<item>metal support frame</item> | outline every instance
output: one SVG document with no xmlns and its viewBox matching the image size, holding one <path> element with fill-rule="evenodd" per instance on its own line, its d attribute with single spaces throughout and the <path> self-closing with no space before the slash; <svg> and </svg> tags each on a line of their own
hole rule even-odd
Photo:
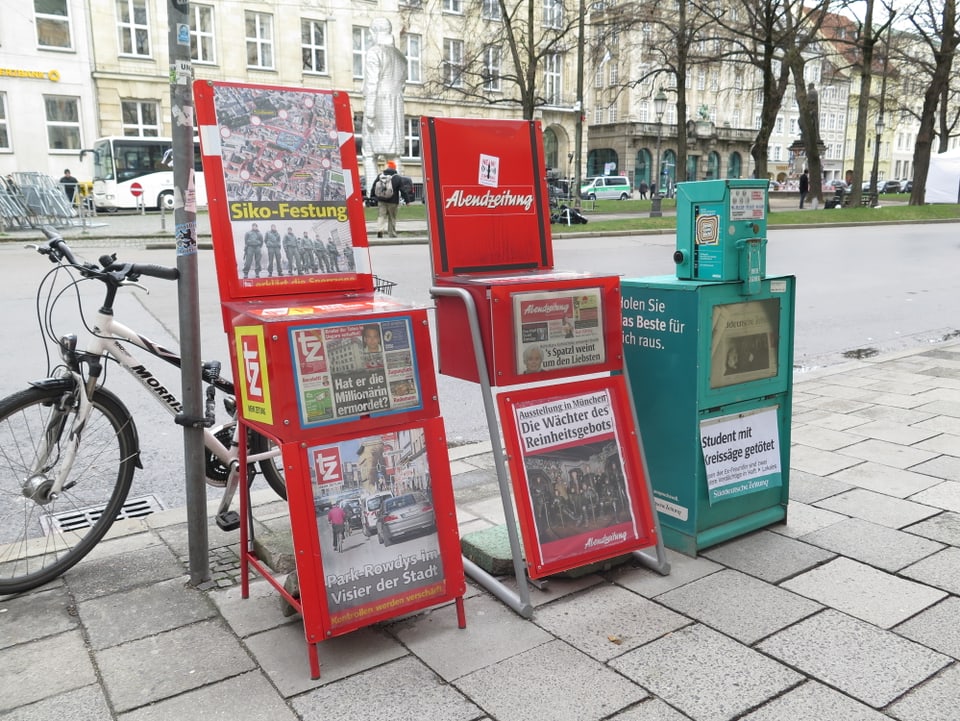
<svg viewBox="0 0 960 721">
<path fill-rule="evenodd" d="M 491 390 L 476 306 L 471 295 L 462 288 L 442 287 L 430 287 L 431 295 L 460 298 L 466 309 L 484 405 L 504 514 L 505 521 L 517 583 L 517 593 L 465 557 L 463 561 L 465 573 L 524 618 L 532 618 L 533 607 L 530 601 L 527 574 L 517 528 L 516 518 L 510 499 L 510 486 L 505 464 L 503 448 L 500 439 L 499 427 Z"/>
</svg>

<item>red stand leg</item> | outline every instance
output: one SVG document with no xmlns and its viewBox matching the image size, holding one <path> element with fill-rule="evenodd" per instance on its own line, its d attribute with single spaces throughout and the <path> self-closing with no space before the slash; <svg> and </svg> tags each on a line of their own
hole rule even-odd
<svg viewBox="0 0 960 721">
<path fill-rule="evenodd" d="M 456 610 L 457 611 L 458 627 L 462 629 L 466 628 L 466 620 L 464 602 L 462 596 L 458 596 L 455 600 Z"/>
</svg>

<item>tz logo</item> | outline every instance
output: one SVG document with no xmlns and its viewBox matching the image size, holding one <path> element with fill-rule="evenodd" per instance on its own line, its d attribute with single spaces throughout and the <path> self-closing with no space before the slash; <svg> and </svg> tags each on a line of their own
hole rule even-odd
<svg viewBox="0 0 960 721">
<path fill-rule="evenodd" d="M 316 452 L 315 459 L 315 467 L 318 484 L 332 483 L 342 481 L 340 456 L 338 448 L 324 448 Z"/>
<path fill-rule="evenodd" d="M 264 398 L 264 392 L 262 383 L 260 355 L 257 337 L 247 336 L 242 339 L 242 355 L 244 371 L 247 385 L 247 394 L 250 399 L 262 402 Z"/>
<path fill-rule="evenodd" d="M 301 333 L 298 340 L 298 343 L 303 361 L 307 363 L 321 363 L 324 361 L 323 344 L 318 336 L 307 333 Z"/>
</svg>

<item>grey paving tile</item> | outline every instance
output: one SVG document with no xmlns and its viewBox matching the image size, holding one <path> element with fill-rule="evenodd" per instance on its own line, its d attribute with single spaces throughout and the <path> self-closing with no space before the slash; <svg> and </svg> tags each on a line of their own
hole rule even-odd
<svg viewBox="0 0 960 721">
<path fill-rule="evenodd" d="M 939 433 L 945 433 L 955 435 L 960 435 L 960 418 L 953 417 L 945 415 L 937 415 L 933 417 L 915 424 L 915 427 L 926 429 L 933 430 Z"/>
<path fill-rule="evenodd" d="M 806 400 L 805 406 L 809 408 L 816 408 L 835 413 L 856 413 L 871 405 L 869 402 L 853 399 L 838 398 L 819 395 L 818 397 Z"/>
<path fill-rule="evenodd" d="M 884 384 L 872 384 L 866 388 L 876 393 L 871 397 L 875 405 L 870 408 L 859 411 L 858 415 L 877 420 L 884 420 L 908 425 L 929 418 L 931 414 L 913 410 L 921 403 L 916 396 L 902 393 L 892 393 L 884 392 L 883 389 L 889 387 Z"/>
<path fill-rule="evenodd" d="M 759 644 L 758 649 L 875 708 L 880 709 L 951 662 L 949 658 L 890 632 L 833 610 L 827 610 L 774 635 Z"/>
<path fill-rule="evenodd" d="M 855 486 L 901 498 L 906 498 L 934 485 L 938 482 L 935 478 L 922 474 L 873 462 L 863 462 L 858 465 L 838 471 L 833 477 L 837 480 Z M 921 499 L 911 499 L 923 503 Z"/>
<path fill-rule="evenodd" d="M 865 489 L 857 488 L 820 501 L 815 504 L 818 508 L 827 509 L 853 517 L 860 518 L 880 525 L 899 529 L 939 513 L 940 509 L 904 500 Z"/>
<path fill-rule="evenodd" d="M 776 583 L 820 564 L 832 558 L 834 554 L 811 545 L 768 531 L 760 531 L 706 550 L 703 555 L 714 561 L 772 583 Z"/>
<path fill-rule="evenodd" d="M 791 444 L 798 444 L 828 451 L 834 451 L 863 442 L 864 435 L 857 435 L 857 430 L 849 431 L 838 431 L 811 424 L 792 428 Z"/>
<path fill-rule="evenodd" d="M 797 425 L 812 425 L 836 431 L 841 431 L 853 428 L 862 423 L 868 422 L 870 419 L 857 414 L 846 414 L 832 413 L 819 409 L 813 409 L 793 413 L 792 418 L 795 433 Z"/>
<path fill-rule="evenodd" d="M 960 665 L 955 664 L 922 685 L 912 690 L 888 709 L 889 713 L 902 721 L 947 721 L 957 718 L 957 711 L 960 706 Z"/>
<path fill-rule="evenodd" d="M 798 721 L 802 719 L 814 721 L 886 721 L 890 717 L 815 681 L 809 681 L 771 701 L 755 711 L 743 717 L 741 721 Z"/>
<path fill-rule="evenodd" d="M 78 605 L 80 617 L 87 631 L 92 648 L 99 649 L 169 630 L 214 616 L 215 611 L 204 593 L 185 585 L 185 579 L 178 578 L 83 602 Z"/>
<path fill-rule="evenodd" d="M 896 443 L 874 439 L 870 439 L 847 447 L 842 450 L 844 454 L 850 456 L 896 468 L 906 469 L 934 458 L 936 454 Z"/>
<path fill-rule="evenodd" d="M 942 544 L 894 529 L 857 518 L 850 518 L 806 535 L 800 540 L 885 570 L 893 572 L 903 568 L 941 549 Z"/>
<path fill-rule="evenodd" d="M 464 629 L 458 628 L 456 616 L 451 607 L 444 607 L 425 614 L 391 624 L 389 630 L 402 643 L 437 673 L 449 681 L 553 640 L 548 633 L 523 619 L 505 605 L 486 593 L 470 600 L 465 606 L 467 623 Z M 469 648 L 471 653 L 464 653 L 463 648 Z"/>
<path fill-rule="evenodd" d="M 308 649 L 302 623 L 292 623 L 247 637 L 245 644 L 257 663 L 282 696 L 288 698 L 312 689 L 367 670 L 409 654 L 395 639 L 376 628 L 368 627 L 325 640 L 318 647 L 321 677 L 316 680 L 310 678 Z"/>
<path fill-rule="evenodd" d="M 960 595 L 960 549 L 949 547 L 901 570 L 901 574 L 922 583 L 944 589 L 955 595 Z"/>
<path fill-rule="evenodd" d="M 0 598 L 0 649 L 64 632 L 76 628 L 78 623 L 73 600 L 61 584 L 19 596 Z"/>
<path fill-rule="evenodd" d="M 170 550 L 159 542 L 142 549 L 93 558 L 92 554 L 68 572 L 65 578 L 67 585 L 78 601 L 82 601 L 148 584 L 184 576 L 185 569 Z"/>
<path fill-rule="evenodd" d="M 260 579 L 251 582 L 248 587 L 249 593 L 248 598 L 243 599 L 240 585 L 210 592 L 209 596 L 223 617 L 237 635 L 242 638 L 256 633 L 290 623 L 302 626 L 300 616 L 290 617 L 283 617 L 281 598 L 279 594 L 266 580 Z"/>
<path fill-rule="evenodd" d="M 744 643 L 749 645 L 823 608 L 820 604 L 773 585 L 733 570 L 724 570 L 659 596 L 657 600 L 670 608 L 695 619 Z M 744 613 L 744 608 L 750 608 L 749 613 Z"/>
<path fill-rule="evenodd" d="M 941 653 L 960 659 L 960 602 L 960 598 L 952 596 L 947 598 L 894 628 L 895 632 Z"/>
<path fill-rule="evenodd" d="M 799 502 L 792 502 L 788 505 L 787 514 L 787 522 L 783 524 L 777 524 L 768 528 L 772 532 L 795 539 L 848 518 L 848 516 L 822 509 Z"/>
<path fill-rule="evenodd" d="M 957 456 L 960 452 L 960 435 L 954 435 L 946 433 L 939 433 L 926 440 L 916 444 L 917 448 L 943 454 L 952 455 Z"/>
<path fill-rule="evenodd" d="M 960 482 L 948 481 L 942 481 L 910 496 L 910 500 L 932 506 L 955 512 L 960 513 Z"/>
<path fill-rule="evenodd" d="M 904 423 L 897 423 L 890 420 L 875 420 L 868 423 L 857 426 L 855 432 L 856 434 L 878 440 L 906 446 L 911 446 L 938 434 L 928 429 L 916 428 Z"/>
<path fill-rule="evenodd" d="M 64 633 L 5 649 L 0 655 L 0 713 L 53 696 L 97 683 L 97 676 L 79 630 L 71 630 Z M 45 673 L 40 670 L 51 668 L 51 659 L 56 659 L 55 672 Z"/>
<path fill-rule="evenodd" d="M 194 689 L 252 669 L 254 664 L 235 637 L 216 621 L 204 621 L 196 624 L 93 652 L 102 675 L 107 694 L 116 710 L 122 712 Z M 209 649 L 207 653 L 197 654 L 197 648 Z"/>
<path fill-rule="evenodd" d="M 843 492 L 850 489 L 851 485 L 838 481 L 833 478 L 816 475 L 791 468 L 789 479 L 789 496 L 791 501 L 797 501 L 810 504 L 823 499 Z"/>
<path fill-rule="evenodd" d="M 782 587 L 883 628 L 890 628 L 946 597 L 946 593 L 900 578 L 847 558 L 841 557 L 783 583 Z"/>
<path fill-rule="evenodd" d="M 537 624 L 552 634 L 566 641 L 576 648 L 598 660 L 605 661 L 690 623 L 689 619 L 620 586 L 608 585 L 591 589 L 585 593 L 553 603 L 537 610 L 534 619 Z"/>
<path fill-rule="evenodd" d="M 939 479 L 954 481 L 960 481 L 960 457 L 945 455 L 941 455 L 930 460 L 916 465 L 911 468 L 912 471 L 929 475 Z"/>
<path fill-rule="evenodd" d="M 696 721 L 726 721 L 799 683 L 803 678 L 800 674 L 713 630 L 698 624 L 682 629 L 613 660 L 609 665 Z"/>
<path fill-rule="evenodd" d="M 459 679 L 456 684 L 465 695 L 499 721 L 594 721 L 602 719 L 647 697 L 647 692 L 593 659 L 562 642 L 555 640 L 492 666 L 485 667 Z"/>
<path fill-rule="evenodd" d="M 649 698 L 629 709 L 610 717 L 610 721 L 691 721 L 689 717 L 672 708 L 660 699 Z"/>
<path fill-rule="evenodd" d="M 954 546 L 960 546 L 960 513 L 950 512 L 948 511 L 903 529 L 911 533 Z"/>
<path fill-rule="evenodd" d="M 791 468 L 815 475 L 828 476 L 844 469 L 856 466 L 864 462 L 860 459 L 843 455 L 836 452 L 823 450 L 794 443 L 791 447 Z"/>
<path fill-rule="evenodd" d="M 9 715 L 10 721 L 50 721 L 54 719 L 60 719 L 72 721 L 103 721 L 112 717 L 101 687 L 94 684 L 43 699 L 33 704 L 19 707 Z"/>
<path fill-rule="evenodd" d="M 118 721 L 170 721 L 182 719 L 228 719 L 232 721 L 296 721 L 297 717 L 277 692 L 259 672 L 253 671 L 138 709 L 120 716 Z"/>
<path fill-rule="evenodd" d="M 393 721 L 397 719 L 443 719 L 447 721 L 469 721 L 482 716 L 480 709 L 451 686 L 440 683 L 435 675 L 417 659 L 409 656 L 318 688 L 294 699 L 291 703 L 303 721 L 330 721 L 333 708 L 338 719 L 363 719 L 367 721 Z M 408 693 L 398 692 L 407 689 L 412 691 Z"/>
<path fill-rule="evenodd" d="M 578 593 L 594 586 L 606 583 L 604 578 L 596 574 L 589 574 L 575 578 L 550 577 L 544 589 L 540 589 L 528 584 L 528 594 L 530 603 L 535 609 L 563 598 L 570 595 Z M 501 579 L 504 586 L 514 592 L 518 593 L 515 577 L 510 576 Z"/>
<path fill-rule="evenodd" d="M 722 566 L 703 557 L 692 558 L 666 548 L 667 559 L 670 565 L 670 573 L 665 576 L 646 568 L 635 568 L 624 566 L 613 570 L 608 575 L 612 581 L 648 598 L 654 598 L 660 594 L 722 569 Z"/>
</svg>

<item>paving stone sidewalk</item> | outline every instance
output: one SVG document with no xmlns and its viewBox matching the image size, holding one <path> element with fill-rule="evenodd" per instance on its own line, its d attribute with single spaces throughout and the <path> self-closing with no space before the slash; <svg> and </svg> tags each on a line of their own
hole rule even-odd
<svg viewBox="0 0 960 721">
<path fill-rule="evenodd" d="M 466 601 L 467 629 L 458 629 L 452 604 L 327 640 L 320 645 L 322 679 L 311 681 L 300 616 L 284 617 L 277 594 L 262 580 L 254 581 L 249 599 L 241 599 L 237 578 L 237 535 L 210 528 L 212 580 L 203 590 L 188 586 L 185 512 L 167 511 L 123 524 L 82 563 L 54 583 L 23 596 L 0 599 L 0 719 L 70 721 L 200 719 L 421 719 L 451 721 L 808 721 L 956 721 L 960 716 L 960 342 L 949 342 L 812 372 L 795 378 L 788 521 L 706 550 L 696 559 L 669 552 L 669 576 L 629 565 L 578 579 L 551 579 L 545 591 L 531 590 L 534 615 L 527 621 L 470 581 Z M 450 449 L 462 534 L 503 522 L 488 444 Z M 260 490 L 254 496 L 258 530 L 283 528 L 286 505 Z"/>
</svg>

